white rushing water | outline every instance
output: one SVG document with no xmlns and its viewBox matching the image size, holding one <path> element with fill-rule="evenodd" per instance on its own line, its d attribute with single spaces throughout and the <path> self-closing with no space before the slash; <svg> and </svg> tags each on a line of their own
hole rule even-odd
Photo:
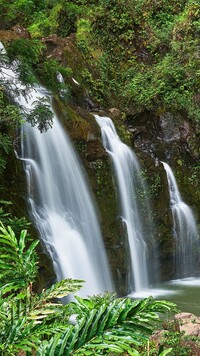
<svg viewBox="0 0 200 356">
<path fill-rule="evenodd" d="M 109 270 L 107 259 L 93 202 L 83 173 L 76 155 L 69 139 L 54 112 L 50 103 L 49 106 L 53 113 L 53 127 L 42 133 L 36 128 L 27 123 L 23 125 L 21 157 L 23 161 L 27 179 L 28 191 L 28 200 L 30 204 L 32 217 L 40 233 L 40 235 L 52 259 L 58 281 L 65 278 L 82 279 L 86 281 L 83 288 L 79 294 L 83 296 L 102 293 L 107 290 L 112 291 L 113 287 Z M 41 99 L 47 99 L 48 96 L 44 88 L 37 86 L 33 88 L 29 89 L 22 85 L 18 79 L 15 69 L 5 66 L 0 72 L 2 80 L 9 85 L 9 95 L 15 95 L 14 101 L 27 111 L 33 108 L 34 103 Z M 17 87 L 18 93 L 12 93 Z M 26 97 L 21 93 L 26 90 Z"/>
<path fill-rule="evenodd" d="M 97 115 L 94 115 L 101 129 L 103 144 L 113 163 L 119 192 L 122 219 L 126 225 L 131 264 L 130 279 L 130 289 L 131 291 L 139 292 L 149 287 L 149 284 L 147 268 L 147 249 L 144 236 L 143 221 L 142 214 L 146 219 L 149 215 L 148 203 L 145 196 L 145 191 L 146 189 L 141 174 L 140 166 L 136 157 L 132 150 L 126 145 L 122 143 L 116 131 L 113 123 L 111 119 L 107 117 L 101 117 Z M 140 199 L 138 199 L 138 191 L 143 197 L 143 208 L 140 204 Z"/>
<path fill-rule="evenodd" d="M 164 162 L 162 162 L 167 175 L 170 199 L 170 207 L 172 212 L 173 222 L 173 232 L 175 240 L 175 277 L 180 278 L 191 277 L 195 275 L 195 262 L 193 256 L 193 251 L 195 246 L 195 242 L 198 237 L 197 227 L 193 213 L 191 209 L 187 204 L 183 202 L 173 172 L 168 164 Z"/>
</svg>

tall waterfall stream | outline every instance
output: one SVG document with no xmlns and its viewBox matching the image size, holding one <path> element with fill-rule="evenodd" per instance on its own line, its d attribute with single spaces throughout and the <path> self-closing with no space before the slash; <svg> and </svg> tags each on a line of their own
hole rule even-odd
<svg viewBox="0 0 200 356">
<path fill-rule="evenodd" d="M 131 271 L 130 272 L 130 288 L 131 292 L 139 292 L 145 289 L 149 288 L 149 282 L 147 260 L 147 249 L 145 240 L 144 225 L 144 221 L 143 217 L 146 216 L 150 221 L 150 213 L 149 204 L 145 194 L 146 188 L 141 173 L 140 165 L 133 151 L 126 145 L 122 143 L 116 131 L 113 123 L 111 119 L 107 117 L 102 117 L 95 115 L 96 120 L 101 129 L 103 144 L 112 161 L 116 177 L 120 199 L 120 206 L 122 219 L 126 226 L 130 256 Z M 144 200 L 143 207 L 140 203 L 138 192 L 141 192 Z"/>
<path fill-rule="evenodd" d="M 113 292 L 113 286 L 97 217 L 91 195 L 83 171 L 70 141 L 54 112 L 53 127 L 42 133 L 36 128 L 27 123 L 23 124 L 21 147 L 21 158 L 24 162 L 24 168 L 26 173 L 28 190 L 28 197 L 32 218 L 51 257 L 58 280 L 66 278 L 81 279 L 87 281 L 79 294 L 83 296 L 102 293 L 108 290 Z M 14 101 L 27 110 L 31 110 L 39 99 L 50 99 L 44 88 L 37 86 L 30 88 L 23 86 L 19 80 L 13 65 L 2 70 L 1 76 L 5 82 L 9 83 L 10 94 L 15 93 Z M 50 102 L 49 106 L 53 113 L 53 110 Z M 27 95 L 22 95 L 24 90 Z"/>
<path fill-rule="evenodd" d="M 35 190 L 29 188 L 29 200 L 31 204 L 33 216 L 42 238 L 53 259 L 58 279 L 67 278 L 65 277 L 84 279 L 86 283 L 84 294 L 89 294 L 100 293 L 106 290 L 113 290 L 107 263 L 99 226 L 93 203 L 83 174 L 78 160 L 70 142 L 59 122 L 55 115 L 54 120 L 53 128 L 42 134 L 36 129 L 31 127 L 28 124 L 24 126 L 24 137 L 22 154 L 25 161 L 25 168 L 27 176 L 27 180 L 30 187 L 34 186 Z"/>
</svg>

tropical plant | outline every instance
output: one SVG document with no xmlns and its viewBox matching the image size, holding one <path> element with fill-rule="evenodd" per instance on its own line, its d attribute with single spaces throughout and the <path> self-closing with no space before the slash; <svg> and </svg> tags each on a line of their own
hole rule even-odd
<svg viewBox="0 0 200 356">
<path fill-rule="evenodd" d="M 55 302 L 55 299 L 65 297 L 71 292 L 77 291 L 82 285 L 81 281 L 71 280 L 66 280 L 56 283 L 50 288 L 39 294 L 33 292 L 33 284 L 36 280 L 38 269 L 38 258 L 35 249 L 39 241 L 33 241 L 27 249 L 25 241 L 28 234 L 23 229 L 18 240 L 13 230 L 8 226 L 7 230 L 1 223 L 0 230 L 0 241 L 2 246 L 0 253 L 0 277 L 1 281 L 0 288 L 0 327 L 1 331 L 0 336 L 0 349 L 2 355 L 16 355 L 20 349 L 29 352 L 33 349 L 36 349 L 43 338 L 48 338 L 48 336 L 65 330 L 65 321 L 67 318 L 67 310 L 65 313 L 61 303 Z"/>
<path fill-rule="evenodd" d="M 0 259 L 0 276 L 2 284 L 0 290 L 2 296 L 10 291 L 19 290 L 26 288 L 35 280 L 37 273 L 37 258 L 36 254 L 34 250 L 38 243 L 38 241 L 34 241 L 25 253 L 25 246 L 26 230 L 22 230 L 18 241 L 15 235 L 13 230 L 8 226 L 7 230 L 4 226 L 0 226 L 0 240 L 1 244 Z"/>
<path fill-rule="evenodd" d="M 67 326 L 65 332 L 58 337 L 58 335 L 53 336 L 49 343 L 45 342 L 39 349 L 37 355 L 50 355 L 52 350 L 58 355 L 92 355 L 101 354 L 103 355 L 113 353 L 122 354 L 126 352 L 130 355 L 141 355 L 136 349 L 147 343 L 150 336 L 159 318 L 157 313 L 169 311 L 171 307 L 168 303 L 161 301 L 156 301 L 152 298 L 133 301 L 129 298 L 117 299 L 112 295 L 99 296 L 88 299 L 83 299 L 76 296 L 76 303 L 71 303 L 70 307 L 72 314 L 76 317 L 75 321 L 75 325 L 71 325 Z"/>
<path fill-rule="evenodd" d="M 12 210 L 13 203 L 11 201 L 5 200 L 0 200 L 0 220 L 3 224 L 8 225 L 18 234 L 20 233 L 22 229 L 28 229 L 31 223 L 28 221 L 26 217 L 22 217 L 12 216 L 12 213 L 11 215 L 10 210 Z M 28 234 L 27 238 L 29 236 Z"/>
<path fill-rule="evenodd" d="M 115 298 L 115 294 L 106 294 L 102 296 L 96 296 L 85 299 L 76 296 L 76 302 L 70 302 L 65 305 L 61 303 L 62 298 L 73 292 L 77 292 L 81 288 L 83 281 L 67 279 L 56 283 L 39 294 L 34 291 L 34 283 L 37 277 L 38 267 L 38 258 L 35 249 L 39 241 L 34 241 L 26 248 L 26 233 L 24 229 L 17 240 L 14 231 L 9 227 L 5 228 L 1 223 L 0 230 L 0 241 L 2 245 L 0 256 L 0 276 L 1 280 L 0 291 L 0 346 L 1 354 L 7 356 L 17 355 L 21 349 L 28 355 L 35 350 L 38 356 L 52 355 L 89 355 L 114 353 L 121 354 L 126 352 L 130 355 L 139 355 L 137 348 L 148 342 L 149 336 L 159 321 L 159 313 L 169 313 L 174 307 L 173 303 L 162 301 L 157 301 L 152 298 L 134 301 L 129 298 Z"/>
</svg>

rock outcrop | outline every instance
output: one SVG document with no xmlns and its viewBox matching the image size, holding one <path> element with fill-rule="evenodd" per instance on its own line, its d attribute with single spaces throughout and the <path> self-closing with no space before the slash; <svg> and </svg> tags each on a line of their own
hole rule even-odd
<svg viewBox="0 0 200 356">
<path fill-rule="evenodd" d="M 175 323 L 178 323 L 180 332 L 184 332 L 185 335 L 192 335 L 200 337 L 200 317 L 198 317 L 191 313 L 179 313 L 174 316 L 174 319 Z"/>
<path fill-rule="evenodd" d="M 151 340 L 155 345 L 157 349 L 164 348 L 173 347 L 171 348 L 176 350 L 174 354 L 178 355 L 177 351 L 182 354 L 190 356 L 200 356 L 200 345 L 199 347 L 200 339 L 200 318 L 191 313 L 184 312 L 175 315 L 173 320 L 163 323 L 163 329 L 157 331 L 152 335 Z"/>
</svg>

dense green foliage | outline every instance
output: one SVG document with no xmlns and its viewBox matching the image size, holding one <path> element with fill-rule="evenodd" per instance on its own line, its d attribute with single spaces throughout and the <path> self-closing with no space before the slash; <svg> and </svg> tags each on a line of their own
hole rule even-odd
<svg viewBox="0 0 200 356">
<path fill-rule="evenodd" d="M 101 2 L 101 8 L 96 17 L 92 19 L 94 34 L 101 46 L 102 53 L 99 57 L 99 63 L 103 68 L 100 73 L 105 86 L 108 85 L 109 100 L 116 96 L 120 98 L 121 108 L 128 110 L 135 109 L 136 111 L 149 110 L 158 110 L 159 108 L 179 110 L 186 110 L 191 117 L 200 118 L 198 95 L 199 91 L 199 58 L 198 54 L 199 48 L 200 6 L 197 1 L 186 1 L 178 2 L 161 0 L 156 2 L 148 1 L 121 1 Z"/>
<path fill-rule="evenodd" d="M 140 354 L 137 349 L 146 347 L 149 337 L 160 320 L 158 314 L 171 312 L 175 308 L 171 302 L 157 301 L 152 298 L 133 301 L 129 298 L 117 299 L 112 295 L 108 294 L 87 299 L 76 297 L 76 302 L 71 302 L 65 305 L 60 304 L 60 299 L 79 290 L 83 281 L 73 280 L 65 280 L 58 282 L 48 289 L 43 291 L 39 294 L 34 291 L 34 283 L 37 277 L 38 265 L 38 259 L 35 248 L 39 241 L 34 241 L 27 248 L 26 239 L 26 231 L 22 230 L 18 239 L 10 227 L 6 228 L 1 224 L 0 229 L 1 250 L 0 255 L 0 276 L 1 280 L 0 289 L 0 345 L 1 355 L 16 356 L 21 349 L 30 355 L 35 349 L 38 356 L 51 355 L 82 355 L 107 354 L 111 352 L 115 354 L 122 354 L 126 351 L 130 355 L 136 356 Z M 165 356 L 170 349 L 158 354 Z M 72 322 L 72 316 L 76 319 Z"/>
<path fill-rule="evenodd" d="M 7 28 L 19 23 L 27 28 L 34 38 L 56 34 L 64 37 L 76 32 L 78 47 L 91 63 L 96 66 L 98 77 L 94 82 L 92 77 L 86 78 L 91 90 L 99 103 L 119 106 L 122 110 L 139 112 L 145 109 L 150 110 L 170 109 L 186 111 L 190 117 L 199 120 L 200 116 L 199 83 L 199 46 L 200 24 L 200 5 L 198 0 L 169 1 L 163 0 L 156 1 L 142 0 L 122 0 L 114 1 L 100 0 L 96 1 L 88 0 L 58 1 L 48 0 L 41 2 L 34 0 L 20 0 L 10 1 L 0 0 L 3 11 L 1 17 L 2 27 Z M 35 45 L 37 40 L 31 40 Z"/>
<path fill-rule="evenodd" d="M 21 116 L 18 108 L 14 105 L 10 103 L 9 102 L 6 97 L 3 91 L 0 86 L 0 174 L 3 174 L 2 173 L 6 167 L 7 158 L 13 147 L 12 142 L 13 144 L 14 138 L 14 128 L 15 128 L 20 124 L 21 120 Z"/>
</svg>

